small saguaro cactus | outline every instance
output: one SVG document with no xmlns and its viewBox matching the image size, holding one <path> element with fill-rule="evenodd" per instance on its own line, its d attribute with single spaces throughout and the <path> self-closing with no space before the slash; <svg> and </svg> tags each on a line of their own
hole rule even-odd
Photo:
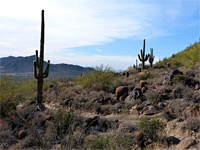
<svg viewBox="0 0 200 150">
<path fill-rule="evenodd" d="M 150 67 L 152 68 L 153 67 L 153 63 L 155 55 L 154 57 L 153 54 L 153 48 L 150 49 L 149 59 Z"/>
<path fill-rule="evenodd" d="M 42 10 L 42 15 L 41 28 L 41 32 L 40 49 L 40 57 L 38 57 L 38 50 L 36 50 L 36 60 L 34 62 L 34 77 L 38 80 L 37 83 L 37 103 L 40 109 L 43 110 L 45 108 L 43 104 L 42 105 L 42 100 L 43 96 L 42 98 L 43 83 L 43 79 L 48 77 L 49 73 L 50 60 L 48 60 L 47 66 L 44 72 L 43 73 L 44 59 L 44 35 L 45 37 L 44 32 L 45 27 L 44 18 L 44 10 Z M 39 71 L 37 74 L 37 67 Z"/>
<path fill-rule="evenodd" d="M 138 61 L 136 58 L 136 71 L 138 67 L 138 65 L 137 61 Z"/>
<path fill-rule="evenodd" d="M 146 60 L 147 62 L 149 55 L 145 55 L 145 40 L 144 38 L 143 51 L 141 48 L 141 57 L 138 53 L 138 57 L 139 59 L 142 63 L 142 69 L 144 69 L 145 63 Z"/>
</svg>

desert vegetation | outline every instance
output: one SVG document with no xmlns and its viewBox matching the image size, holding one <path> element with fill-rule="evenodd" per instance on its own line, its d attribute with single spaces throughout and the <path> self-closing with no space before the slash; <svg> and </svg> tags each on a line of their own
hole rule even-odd
<svg viewBox="0 0 200 150">
<path fill-rule="evenodd" d="M 183 51 L 153 65 L 154 57 L 152 48 L 149 55 L 145 53 L 145 39 L 143 49 L 138 57 L 141 62 L 141 69 L 136 62 L 135 66 L 123 72 L 116 72 L 109 67 L 100 66 L 95 68 L 87 74 L 82 74 L 76 78 L 51 80 L 43 78 L 48 77 L 50 64 L 49 62 L 45 72 L 43 72 L 43 58 L 43 45 L 41 48 L 40 60 L 36 51 L 36 61 L 34 62 L 35 74 L 35 79 L 27 80 L 13 81 L 10 76 L 5 76 L 1 77 L 0 88 L 0 113 L 1 117 L 0 122 L 0 149 L 134 149 L 138 150 L 143 149 L 198 149 L 200 146 L 200 117 L 200 72 L 199 68 L 200 64 L 200 43 L 196 43 Z M 149 58 L 150 66 L 144 64 Z M 40 68 L 38 75 L 36 67 Z M 41 39 L 41 45 L 45 44 L 43 43 Z"/>
</svg>

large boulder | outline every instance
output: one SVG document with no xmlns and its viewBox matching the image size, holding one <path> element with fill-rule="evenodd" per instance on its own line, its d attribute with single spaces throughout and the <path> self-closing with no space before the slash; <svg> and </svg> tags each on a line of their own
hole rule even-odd
<svg viewBox="0 0 200 150">
<path fill-rule="evenodd" d="M 163 85 L 169 85 L 172 79 L 177 75 L 183 75 L 183 72 L 180 71 L 176 69 L 177 70 L 173 70 L 169 73 L 171 74 L 168 74 L 165 78 L 163 82 Z"/>
<path fill-rule="evenodd" d="M 194 148 L 197 143 L 197 140 L 191 137 L 187 137 L 185 138 L 177 145 L 177 149 L 183 150 L 187 149 L 191 149 Z"/>
<path fill-rule="evenodd" d="M 126 103 L 132 104 L 135 100 L 140 99 L 138 100 L 145 101 L 146 99 L 146 98 L 142 93 L 141 89 L 140 88 L 136 88 L 132 91 L 131 91 L 127 98 L 125 100 Z"/>
<path fill-rule="evenodd" d="M 125 99 L 128 95 L 128 87 L 124 86 L 121 86 L 117 88 L 116 91 L 117 100 L 124 101 Z"/>
</svg>

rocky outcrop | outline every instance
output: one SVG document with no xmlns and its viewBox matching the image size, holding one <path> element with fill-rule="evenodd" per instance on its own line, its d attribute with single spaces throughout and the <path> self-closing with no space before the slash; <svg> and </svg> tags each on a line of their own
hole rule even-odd
<svg viewBox="0 0 200 150">
<path fill-rule="evenodd" d="M 163 85 L 169 85 L 172 79 L 177 75 L 183 75 L 183 72 L 182 72 L 178 70 L 174 70 L 172 71 L 171 71 L 169 75 L 168 75 L 164 78 Z"/>
<path fill-rule="evenodd" d="M 177 146 L 177 149 L 179 150 L 194 149 L 196 148 L 194 147 L 198 148 L 195 146 L 199 146 L 197 145 L 198 141 L 197 140 L 191 137 L 187 137 L 181 141 Z"/>
</svg>

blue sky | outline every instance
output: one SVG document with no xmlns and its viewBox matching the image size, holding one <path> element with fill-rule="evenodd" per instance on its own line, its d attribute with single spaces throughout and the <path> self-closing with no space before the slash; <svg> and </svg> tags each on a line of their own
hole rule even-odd
<svg viewBox="0 0 200 150">
<path fill-rule="evenodd" d="M 98 66 L 102 64 L 110 66 L 116 70 L 123 70 L 134 64 L 138 54 L 143 46 L 143 39 L 146 39 L 146 51 L 148 54 L 153 47 L 156 61 L 165 57 L 169 57 L 173 54 L 178 52 L 193 43 L 199 41 L 200 33 L 200 0 L 28 0 L 0 0 L 0 57 L 13 56 L 25 56 L 34 55 L 36 49 L 39 49 L 40 33 L 40 29 L 41 9 L 45 10 L 46 33 L 45 44 L 45 60 L 50 59 L 52 63 L 65 63 L 93 67 Z"/>
</svg>

